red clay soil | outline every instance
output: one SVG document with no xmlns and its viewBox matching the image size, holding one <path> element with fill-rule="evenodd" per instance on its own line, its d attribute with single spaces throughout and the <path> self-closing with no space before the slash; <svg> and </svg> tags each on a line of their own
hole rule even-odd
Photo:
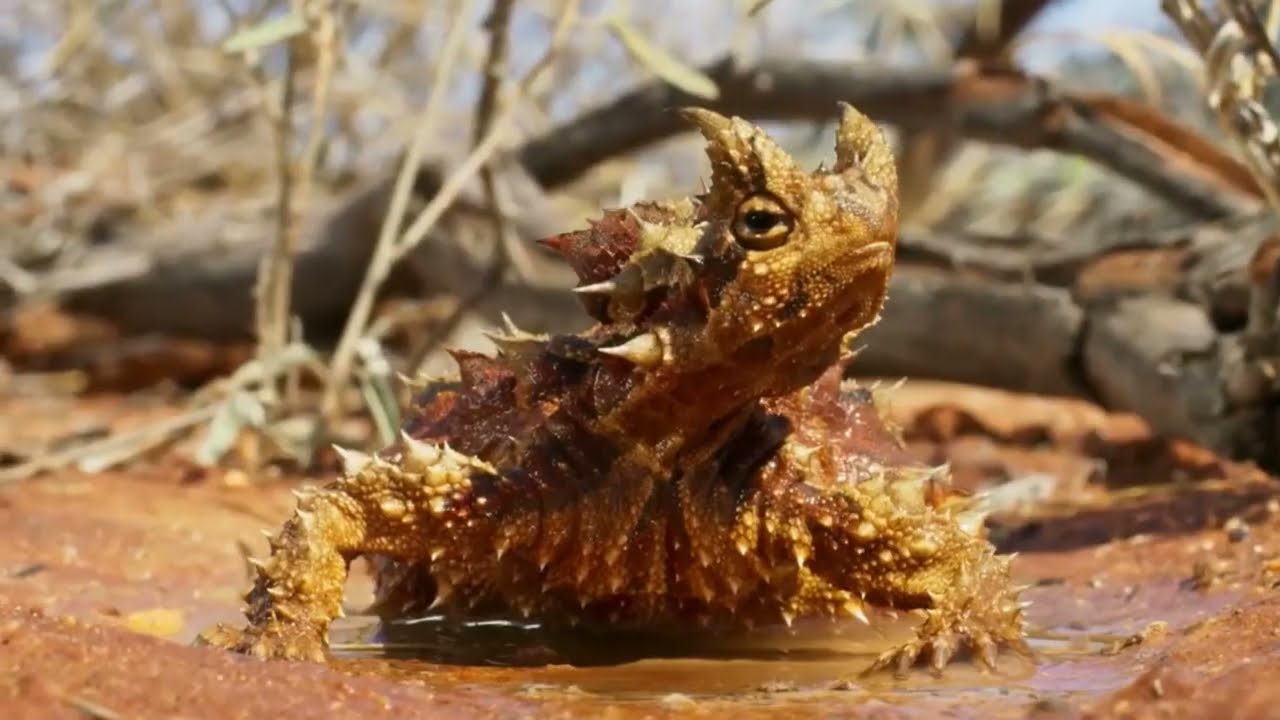
<svg viewBox="0 0 1280 720">
<path fill-rule="evenodd" d="M 482 656 L 395 659 L 349 653 L 329 665 L 259 662 L 189 645 L 196 633 L 218 621 L 236 621 L 246 574 L 243 553 L 264 554 L 261 528 L 277 526 L 293 506 L 289 489 L 324 477 L 245 479 L 236 473 L 194 473 L 177 456 L 154 458 L 126 471 L 95 474 L 59 472 L 0 486 L 0 718 L 487 717 L 571 716 L 623 718 L 673 716 L 1075 718 L 1280 717 L 1280 636 L 1280 485 L 1256 470 L 1227 463 L 1191 446 L 1152 440 L 1132 418 L 1110 416 L 1084 404 L 921 383 L 894 392 L 894 409 L 921 457 L 950 460 L 961 483 L 992 488 L 1005 512 L 993 519 L 992 532 L 1005 551 L 1020 551 L 1016 571 L 1026 580 L 1041 658 L 1035 667 L 1007 657 L 993 676 L 956 663 L 938 680 L 923 672 L 903 681 L 853 677 L 884 636 L 846 638 L 810 628 L 775 644 L 789 653 L 743 653 L 733 657 L 662 657 L 570 664 L 561 649 L 538 647 L 502 651 L 525 661 L 496 666 Z M 65 405 L 56 414 L 29 401 L 7 402 L 0 421 L 0 447 L 115 420 L 126 404 L 102 399 Z M 367 577 L 355 572 L 349 600 L 355 608 L 368 596 Z M 154 413 L 129 407 L 133 419 Z"/>
</svg>

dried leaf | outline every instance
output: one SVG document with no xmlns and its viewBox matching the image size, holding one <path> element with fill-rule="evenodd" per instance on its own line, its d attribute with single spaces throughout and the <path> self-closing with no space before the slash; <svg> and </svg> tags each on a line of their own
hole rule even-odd
<svg viewBox="0 0 1280 720">
<path fill-rule="evenodd" d="M 236 392 L 226 398 L 221 404 L 211 421 L 204 441 L 197 450 L 195 459 L 198 464 L 204 467 L 210 467 L 216 464 L 234 445 L 243 430 L 247 427 L 262 427 L 266 421 L 266 408 L 252 395 L 246 392 Z"/>
<path fill-rule="evenodd" d="M 672 85 L 692 95 L 711 100 L 719 97 L 719 91 L 714 80 L 698 70 L 682 62 L 660 47 L 651 43 L 622 19 L 615 17 L 609 20 L 607 25 L 636 61 L 643 65 L 651 72 Z"/>
<path fill-rule="evenodd" d="M 270 19 L 251 27 L 239 31 L 226 40 L 223 45 L 223 50 L 232 53 L 256 50 L 290 38 L 304 32 L 307 27 L 306 21 L 298 12 L 292 12 Z"/>
<path fill-rule="evenodd" d="M 296 415 L 273 423 L 264 429 L 264 433 L 274 446 L 275 450 L 287 457 L 291 462 L 300 467 L 305 467 L 314 456 L 317 449 L 318 442 L 323 436 L 320 430 L 320 417 L 311 415 Z"/>
<path fill-rule="evenodd" d="M 367 338 L 357 346 L 357 352 L 361 358 L 364 370 L 359 377 L 359 383 L 362 395 L 370 411 L 383 444 L 389 444 L 394 441 L 401 422 L 396 394 L 392 383 L 393 371 L 379 344 Z"/>
</svg>

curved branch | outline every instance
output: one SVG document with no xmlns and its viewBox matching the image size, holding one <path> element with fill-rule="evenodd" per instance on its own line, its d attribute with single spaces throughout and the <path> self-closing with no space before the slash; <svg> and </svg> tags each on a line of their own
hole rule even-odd
<svg viewBox="0 0 1280 720">
<path fill-rule="evenodd" d="M 1060 92 L 1045 80 L 1007 69 L 984 68 L 973 62 L 959 62 L 951 70 L 886 68 L 878 65 L 774 59 L 746 69 L 725 57 L 702 70 L 718 83 L 720 98 L 707 102 L 660 81 L 645 85 L 525 144 L 518 155 L 524 167 L 546 187 L 564 184 L 602 161 L 688 130 L 672 108 L 693 104 L 758 120 L 817 120 L 834 118 L 838 100 L 850 102 L 877 120 L 909 130 L 948 130 L 976 140 L 1030 149 L 1047 148 L 1084 156 L 1150 189 L 1155 193 L 1207 219 L 1259 208 L 1261 195 L 1247 169 L 1194 132 L 1167 120 L 1158 112 L 1121 98 Z"/>
</svg>

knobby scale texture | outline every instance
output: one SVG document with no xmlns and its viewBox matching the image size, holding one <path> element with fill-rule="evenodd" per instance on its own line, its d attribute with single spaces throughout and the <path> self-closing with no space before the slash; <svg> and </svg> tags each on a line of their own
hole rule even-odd
<svg viewBox="0 0 1280 720">
<path fill-rule="evenodd" d="M 1009 564 L 984 538 L 982 514 L 947 486 L 947 470 L 913 464 L 868 392 L 840 378 L 850 338 L 878 320 L 893 265 L 898 208 L 894 157 L 880 130 L 857 110 L 844 105 L 833 167 L 806 173 L 761 129 L 699 108 L 683 112 L 705 137 L 713 176 L 705 195 L 609 211 L 587 229 L 541 241 L 564 256 L 582 282 L 575 290 L 597 325 L 580 335 L 536 336 L 512 328 L 496 340 L 497 357 L 457 351 L 458 378 L 429 383 L 415 399 L 400 441 L 372 456 L 344 450 L 345 476 L 300 499 L 247 595 L 247 628 L 217 627 L 203 637 L 207 643 L 263 657 L 324 659 L 329 622 L 340 614 L 348 562 L 369 555 L 377 569 L 378 613 L 394 617 L 434 610 L 459 618 L 520 615 L 548 623 L 725 628 L 789 622 L 804 615 L 867 619 L 867 604 L 922 611 L 917 638 L 882 655 L 872 667 L 904 671 L 921 658 L 940 670 L 962 644 L 988 667 L 1002 644 L 1027 654 L 1017 589 L 1010 585 Z"/>
</svg>

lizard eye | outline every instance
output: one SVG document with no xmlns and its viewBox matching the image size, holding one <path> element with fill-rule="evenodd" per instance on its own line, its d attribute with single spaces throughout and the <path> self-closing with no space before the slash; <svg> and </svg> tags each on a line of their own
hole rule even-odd
<svg viewBox="0 0 1280 720">
<path fill-rule="evenodd" d="M 793 228 L 793 220 L 789 212 L 775 199 L 767 195 L 753 195 L 742 202 L 737 209 L 732 230 L 736 240 L 746 248 L 754 250 L 766 250 L 775 248 L 785 243 Z"/>
</svg>

